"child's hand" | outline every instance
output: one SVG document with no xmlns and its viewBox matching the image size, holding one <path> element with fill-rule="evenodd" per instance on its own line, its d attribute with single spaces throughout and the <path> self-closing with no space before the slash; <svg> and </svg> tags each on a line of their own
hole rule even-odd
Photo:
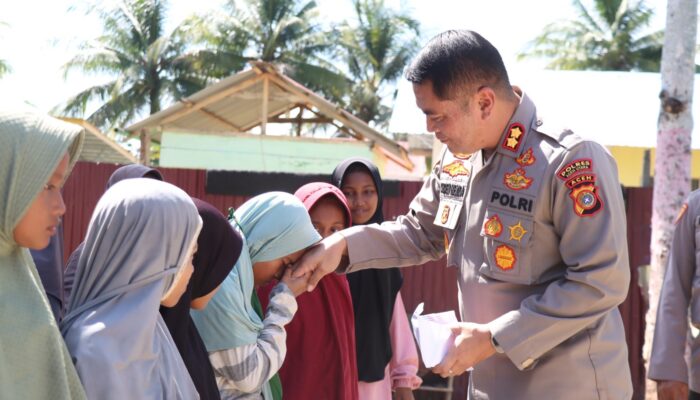
<svg viewBox="0 0 700 400">
<path fill-rule="evenodd" d="M 281 281 L 286 284 L 296 297 L 305 292 L 306 292 L 308 283 L 309 273 L 297 278 L 292 277 L 293 269 L 288 267 L 284 272 Z"/>
</svg>

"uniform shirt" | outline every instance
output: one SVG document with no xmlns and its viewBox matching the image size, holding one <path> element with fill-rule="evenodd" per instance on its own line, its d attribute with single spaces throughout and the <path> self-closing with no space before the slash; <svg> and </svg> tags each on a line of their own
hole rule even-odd
<svg viewBox="0 0 700 400">
<path fill-rule="evenodd" d="M 503 133 L 498 146 L 486 160 L 482 150 L 469 157 L 445 153 L 410 206 L 410 211 L 393 222 L 351 228 L 343 232 L 348 244 L 349 260 L 348 272 L 366 268 L 418 265 L 447 253 L 447 265 L 459 268 L 459 303 L 462 321 L 486 324 L 504 352 L 493 356 L 477 365 L 471 375 L 469 397 L 473 399 L 628 399 L 633 396 L 623 324 L 617 307 L 626 297 L 630 277 L 627 248 L 625 211 L 615 161 L 600 144 L 584 140 L 568 130 L 552 130 L 541 126 L 533 101 L 521 93 L 521 102 Z"/>
<path fill-rule="evenodd" d="M 672 244 L 659 302 L 648 375 L 652 380 L 670 380 L 688 383 L 691 390 L 700 393 L 700 339 L 691 335 L 689 321 L 696 327 L 700 327 L 700 271 L 697 267 L 700 259 L 700 203 L 700 191 L 694 191 L 690 195 L 677 220 Z M 686 358 L 686 345 L 687 339 L 690 345 L 690 369 Z"/>
<path fill-rule="evenodd" d="M 285 283 L 279 283 L 272 289 L 266 315 L 263 321 L 264 326 L 258 338 L 257 343 L 225 350 L 210 352 L 209 357 L 215 376 L 222 400 L 243 400 L 262 399 L 262 386 L 277 373 L 283 363 L 286 353 L 286 334 L 284 326 L 290 322 L 297 310 L 297 303 L 294 295 Z"/>
</svg>

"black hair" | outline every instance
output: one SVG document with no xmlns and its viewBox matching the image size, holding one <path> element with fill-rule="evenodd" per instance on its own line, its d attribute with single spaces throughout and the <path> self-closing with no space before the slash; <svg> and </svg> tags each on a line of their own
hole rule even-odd
<svg viewBox="0 0 700 400">
<path fill-rule="evenodd" d="M 504 63 L 497 49 L 488 41 L 476 32 L 465 30 L 448 30 L 433 37 L 419 53 L 409 66 L 405 74 L 406 79 L 412 83 L 419 84 L 429 80 L 432 84 L 435 95 L 442 100 L 449 100 L 453 99 L 463 92 L 472 93 L 484 85 L 489 86 L 494 90 L 510 96 L 512 90 Z"/>
</svg>

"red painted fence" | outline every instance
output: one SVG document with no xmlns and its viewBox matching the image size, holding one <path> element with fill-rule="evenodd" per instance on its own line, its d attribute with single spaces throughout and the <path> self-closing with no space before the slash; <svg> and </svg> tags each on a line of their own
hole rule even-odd
<svg viewBox="0 0 700 400">
<path fill-rule="evenodd" d="M 626 189 L 627 205 L 627 223 L 632 280 L 627 300 L 620 306 L 626 329 L 630 363 L 635 391 L 635 399 L 642 399 L 644 388 L 644 367 L 641 354 L 642 350 L 646 304 L 638 285 L 637 267 L 649 263 L 649 252 L 652 190 L 648 188 L 636 189 Z M 65 249 L 66 258 L 77 245 L 82 241 L 93 210 L 105 187 L 107 180 L 118 165 L 82 163 L 77 164 L 63 191 L 67 209 L 64 219 Z M 457 271 L 453 268 L 445 268 L 443 260 L 403 269 L 404 281 L 402 292 L 407 312 L 411 313 L 420 302 L 425 302 L 425 312 L 438 312 L 452 309 L 458 312 L 457 297 Z M 192 196 L 205 200 L 224 212 L 231 206 L 238 207 L 249 197 L 230 195 L 212 195 L 205 192 L 206 171 L 161 168 L 165 180 L 181 188 Z M 388 197 L 384 199 L 384 214 L 388 220 L 406 212 L 411 200 L 420 189 L 421 182 L 400 182 L 400 192 L 398 197 Z M 455 391 L 453 399 L 466 399 L 466 378 L 455 379 Z"/>
</svg>

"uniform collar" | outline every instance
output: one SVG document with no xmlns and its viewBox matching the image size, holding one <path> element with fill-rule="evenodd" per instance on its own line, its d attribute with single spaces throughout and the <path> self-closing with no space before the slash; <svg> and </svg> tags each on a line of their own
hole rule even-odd
<svg viewBox="0 0 700 400">
<path fill-rule="evenodd" d="M 514 91 L 520 96 L 520 102 L 515 112 L 506 126 L 495 152 L 515 158 L 522 153 L 527 136 L 536 126 L 536 107 L 530 98 L 517 86 L 513 86 Z"/>
</svg>

